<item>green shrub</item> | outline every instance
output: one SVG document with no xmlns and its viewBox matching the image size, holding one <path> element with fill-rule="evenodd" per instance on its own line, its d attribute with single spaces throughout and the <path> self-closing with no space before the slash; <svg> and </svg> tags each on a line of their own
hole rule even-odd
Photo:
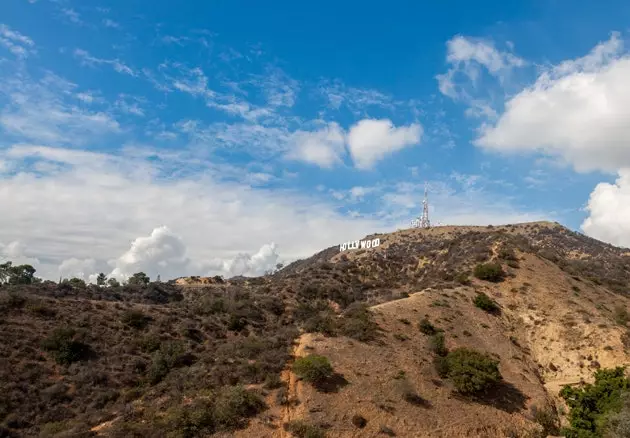
<svg viewBox="0 0 630 438">
<path fill-rule="evenodd" d="M 458 274 L 457 273 L 456 280 L 457 282 L 463 285 L 470 285 L 471 283 L 468 272 L 462 272 Z"/>
<path fill-rule="evenodd" d="M 62 364 L 68 364 L 82 360 L 86 357 L 89 351 L 89 347 L 85 344 L 75 339 L 76 331 L 71 328 L 60 327 L 54 330 L 51 335 L 41 342 L 41 347 L 50 352 L 57 363 Z"/>
<path fill-rule="evenodd" d="M 321 333 L 327 336 L 336 336 L 337 332 L 337 325 L 336 320 L 331 310 L 327 310 L 325 311 L 319 312 L 310 318 L 305 321 L 303 325 L 304 330 L 309 333 Z"/>
<path fill-rule="evenodd" d="M 265 404 L 260 395 L 255 392 L 246 390 L 241 386 L 235 386 L 233 387 L 226 387 L 221 390 L 215 399 L 214 410 L 214 419 L 218 427 L 230 430 L 242 427 L 245 419 L 254 416 L 266 408 Z"/>
<path fill-rule="evenodd" d="M 134 310 L 128 310 L 123 313 L 121 319 L 122 323 L 136 329 L 142 329 L 148 325 L 150 318 L 140 311 Z"/>
<path fill-rule="evenodd" d="M 501 310 L 497 303 L 493 300 L 487 295 L 482 292 L 477 294 L 473 301 L 475 306 L 487 312 L 492 313 L 497 313 Z"/>
<path fill-rule="evenodd" d="M 372 314 L 364 303 L 354 303 L 348 307 L 344 313 L 340 323 L 340 330 L 342 334 L 349 337 L 360 341 L 365 342 L 375 339 L 378 333 L 378 326 L 374 319 Z"/>
<path fill-rule="evenodd" d="M 419 329 L 421 333 L 428 335 L 433 335 L 437 333 L 437 329 L 433 326 L 427 318 L 423 318 L 419 323 Z"/>
<path fill-rule="evenodd" d="M 156 334 L 150 334 L 138 340 L 138 345 L 144 352 L 151 353 L 158 350 L 160 348 L 161 342 L 160 337 Z"/>
<path fill-rule="evenodd" d="M 328 359 L 324 356 L 311 354 L 307 356 L 298 358 L 293 365 L 293 372 L 300 377 L 308 382 L 317 383 L 325 380 L 333 374 L 333 369 Z"/>
<path fill-rule="evenodd" d="M 613 414 L 629 408 L 627 394 L 630 390 L 630 380 L 625 375 L 624 367 L 618 367 L 613 369 L 600 369 L 595 372 L 595 380 L 593 384 L 587 384 L 580 388 L 573 388 L 567 385 L 560 391 L 560 395 L 566 402 L 570 409 L 569 416 L 570 427 L 563 431 L 565 436 L 578 438 L 603 436 L 607 428 L 614 429 L 618 427 L 623 428 L 625 419 L 623 417 L 628 415 L 627 412 L 618 417 Z"/>
<path fill-rule="evenodd" d="M 630 315 L 625 307 L 626 306 L 623 306 L 619 305 L 615 307 L 614 312 L 614 319 L 617 324 L 624 326 L 626 326 L 628 322 L 630 319 Z"/>
<path fill-rule="evenodd" d="M 430 337 L 430 348 L 432 352 L 439 356 L 445 356 L 448 352 L 445 346 L 445 338 L 443 332 L 439 332 Z"/>
<path fill-rule="evenodd" d="M 623 393 L 621 397 L 622 402 L 622 406 L 619 412 L 616 412 L 609 415 L 606 420 L 603 428 L 605 432 L 605 436 L 608 438 L 625 438 L 630 436 L 630 393 Z"/>
<path fill-rule="evenodd" d="M 159 382 L 169 373 L 171 369 L 177 366 L 184 354 L 184 347 L 181 343 L 175 342 L 165 342 L 160 345 L 160 349 L 153 354 L 152 362 L 147 374 L 147 378 L 150 383 L 155 384 Z"/>
<path fill-rule="evenodd" d="M 319 427 L 305 422 L 300 420 L 295 420 L 284 424 L 284 429 L 294 435 L 298 438 L 325 438 L 327 433 Z"/>
<path fill-rule="evenodd" d="M 505 275 L 504 271 L 499 263 L 483 263 L 476 266 L 474 270 L 474 275 L 477 279 L 493 282 L 499 282 L 503 280 Z"/>
<path fill-rule="evenodd" d="M 448 364 L 446 357 L 440 356 L 435 356 L 433 359 L 434 366 L 440 378 L 447 378 L 449 369 Z"/>
<path fill-rule="evenodd" d="M 458 348 L 448 353 L 446 357 L 446 364 L 448 368 L 447 376 L 453 383 L 457 391 L 463 394 L 472 394 L 486 390 L 498 383 L 502 378 L 498 368 L 498 361 L 486 354 L 473 350 L 465 348 Z"/>
</svg>

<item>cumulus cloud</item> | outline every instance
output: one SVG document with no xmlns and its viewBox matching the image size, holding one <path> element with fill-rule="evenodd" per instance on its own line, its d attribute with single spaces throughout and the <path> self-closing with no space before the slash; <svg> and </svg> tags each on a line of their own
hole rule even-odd
<svg viewBox="0 0 630 438">
<path fill-rule="evenodd" d="M 23 145 L 13 147 L 0 155 L 11 166 L 20 166 L 21 172 L 0 177 L 0 205 L 4 206 L 0 221 L 0 241 L 20 240 L 30 247 L 32 254 L 45 255 L 46 265 L 37 270 L 48 278 L 59 279 L 58 267 L 65 260 L 74 258 L 80 261 L 95 259 L 99 270 L 103 261 L 115 260 L 109 272 L 128 275 L 143 269 L 166 279 L 171 275 L 200 274 L 204 272 L 246 273 L 257 272 L 272 265 L 274 247 L 264 248 L 271 240 L 282 250 L 283 262 L 309 256 L 325 247 L 387 229 L 387 224 L 371 219 L 354 219 L 338 213 L 335 206 L 313 196 L 282 189 L 272 190 L 253 188 L 240 179 L 225 179 L 224 169 L 209 162 L 197 163 L 204 172 L 178 173 L 189 164 L 175 153 L 163 159 L 154 154 L 129 154 L 113 155 L 66 149 Z M 66 262 L 77 272 L 87 273 L 85 264 Z M 172 233 L 160 228 L 160 223 L 167 224 Z M 150 236 L 137 238 L 156 228 Z M 251 254 L 250 261 L 238 254 Z M 174 172 L 178 172 L 177 178 L 171 178 Z M 261 256 L 253 256 L 262 249 Z"/>
<path fill-rule="evenodd" d="M 35 53 L 33 48 L 35 44 L 34 44 L 33 40 L 17 31 L 13 30 L 8 26 L 0 23 L 0 46 L 4 47 L 16 56 L 20 58 L 25 58 L 30 54 Z"/>
<path fill-rule="evenodd" d="M 13 241 L 5 245 L 0 241 L 0 262 L 9 261 L 13 262 L 14 265 L 29 264 L 36 268 L 40 265 L 40 260 L 35 257 L 29 256 L 29 252 L 25 244 L 20 241 Z"/>
<path fill-rule="evenodd" d="M 630 132 L 630 56 L 626 53 L 619 33 L 614 32 L 607 41 L 599 43 L 585 56 L 564 61 L 557 65 L 544 68 L 533 84 L 507 100 L 504 110 L 495 121 L 481 125 L 475 145 L 490 151 L 505 153 L 538 153 L 559 163 L 571 165 L 578 172 L 598 171 L 619 175 L 615 183 L 600 183 L 591 193 L 586 210 L 590 214 L 581 227 L 590 236 L 618 245 L 630 246 Z"/>
<path fill-rule="evenodd" d="M 582 223 L 582 228 L 586 234 L 595 238 L 622 246 L 630 248 L 630 169 L 626 169 L 619 172 L 619 177 L 614 184 L 606 183 L 601 183 L 597 185 L 591 194 L 586 209 L 590 216 Z"/>
<path fill-rule="evenodd" d="M 506 102 L 505 110 L 496 123 L 482 127 L 480 135 L 475 144 L 487 149 L 504 152 L 539 152 L 560 158 L 571 164 L 579 171 L 615 171 L 622 167 L 630 167 L 630 81 L 630 56 L 613 56 L 621 50 L 621 44 L 616 33 L 609 41 L 599 44 L 585 57 L 575 60 L 566 61 L 541 75 L 533 86 L 527 88 Z"/>
<path fill-rule="evenodd" d="M 73 278 L 78 278 L 90 282 L 95 283 L 95 278 L 94 274 L 97 269 L 97 262 L 94 258 L 82 259 L 73 258 L 62 261 L 58 268 L 60 278 L 68 279 Z M 37 275 L 42 275 L 38 271 Z"/>
<path fill-rule="evenodd" d="M 208 274 L 213 274 L 218 273 L 227 277 L 240 276 L 259 276 L 274 269 L 280 260 L 276 244 L 272 243 L 263 245 L 257 252 L 251 255 L 245 253 L 239 254 L 234 258 L 209 264 Z"/>
<path fill-rule="evenodd" d="M 408 146 L 419 143 L 423 132 L 422 125 L 415 123 L 408 126 L 395 127 L 391 121 L 387 119 L 380 120 L 372 119 L 365 119 L 352 126 L 348 133 L 347 140 L 349 150 L 354 162 L 355 166 L 360 169 L 369 169 L 373 167 L 376 162 L 391 154 Z"/>
<path fill-rule="evenodd" d="M 312 163 L 324 168 L 330 168 L 342 161 L 342 156 L 344 152 L 345 134 L 338 124 L 334 122 L 315 132 L 302 131 L 298 131 L 292 135 L 291 143 L 294 145 L 287 155 L 287 158 Z"/>
<path fill-rule="evenodd" d="M 130 249 L 124 253 L 113 262 L 115 267 L 109 275 L 110 278 L 115 278 L 119 280 L 126 280 L 136 272 L 143 272 L 151 277 L 155 277 L 160 274 L 170 278 L 176 276 L 178 272 L 185 272 L 191 261 L 186 257 L 186 247 L 182 239 L 166 226 L 162 226 L 154 229 L 149 236 L 136 238 L 131 244 Z"/>
</svg>

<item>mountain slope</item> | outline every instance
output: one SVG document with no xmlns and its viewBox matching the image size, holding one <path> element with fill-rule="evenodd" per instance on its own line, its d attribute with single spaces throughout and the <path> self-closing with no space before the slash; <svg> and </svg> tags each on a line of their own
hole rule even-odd
<svg viewBox="0 0 630 438">
<path fill-rule="evenodd" d="M 493 227 L 438 227 L 426 230 L 414 229 L 379 235 L 380 247 L 341 252 L 334 246 L 266 277 L 244 279 L 192 278 L 166 283 L 105 287 L 50 283 L 0 287 L 0 388 L 6 396 L 0 402 L 0 436 L 33 436 L 292 436 L 285 428 L 286 422 L 300 420 L 320 426 L 330 436 L 375 436 L 391 430 L 398 436 L 507 436 L 540 436 L 541 414 L 533 415 L 532 406 L 553 416 L 561 402 L 556 395 L 561 385 L 590 379 L 595 368 L 628 364 L 628 286 L 630 282 L 630 252 L 574 233 L 554 223 L 544 222 Z M 418 330 L 423 317 L 443 332 L 447 349 L 467 347 L 496 356 L 503 381 L 488 394 L 474 398 L 458 396 L 449 379 L 437 375 L 431 337 Z M 338 377 L 321 392 L 289 371 L 294 356 L 319 353 L 328 357 Z M 478 264 L 499 263 L 506 276 L 499 282 L 482 281 L 471 274 Z M 472 303 L 481 291 L 497 302 L 501 311 L 487 314 Z M 351 419 L 357 414 L 367 421 L 363 429 L 354 425 Z M 58 330 L 71 327 L 73 334 Z M 366 314 L 361 305 L 371 306 Z"/>
</svg>

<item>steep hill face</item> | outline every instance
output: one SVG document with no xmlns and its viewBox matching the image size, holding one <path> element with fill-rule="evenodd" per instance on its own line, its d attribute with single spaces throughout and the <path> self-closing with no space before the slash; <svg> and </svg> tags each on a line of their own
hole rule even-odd
<svg viewBox="0 0 630 438">
<path fill-rule="evenodd" d="M 542 436 L 553 431 L 552 421 L 566 411 L 557 395 L 560 386 L 590 380 L 595 369 L 627 364 L 630 276 L 630 252 L 572 232 L 557 224 L 542 222 L 494 227 L 435 227 L 365 237 L 382 241 L 377 248 L 341 252 L 334 246 L 269 276 L 246 279 L 190 279 L 144 286 L 105 287 L 49 284 L 0 287 L 0 390 L 7 396 L 0 400 L 0 436 L 236 436 L 279 437 L 302 436 L 406 436 L 410 437 L 495 436 Z M 471 348 L 495 360 L 503 380 L 484 393 L 463 396 L 456 390 L 453 378 L 440 374 L 440 357 L 461 347 Z M 295 359 L 310 354 L 324 355 L 331 363 L 335 374 L 319 385 L 308 383 L 290 370 Z M 488 313 L 473 304 L 482 292 L 499 307 Z M 488 263 L 504 273 L 499 279 L 476 267 Z"/>
</svg>

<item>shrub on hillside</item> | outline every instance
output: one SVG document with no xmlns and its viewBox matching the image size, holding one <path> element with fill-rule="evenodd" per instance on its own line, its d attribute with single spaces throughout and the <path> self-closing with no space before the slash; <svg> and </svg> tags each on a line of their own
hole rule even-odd
<svg viewBox="0 0 630 438">
<path fill-rule="evenodd" d="M 341 334 L 360 341 L 365 342 L 375 339 L 378 333 L 378 325 L 375 321 L 373 316 L 366 305 L 362 303 L 354 303 L 346 309 L 340 322 L 340 330 Z"/>
<path fill-rule="evenodd" d="M 445 356 L 448 352 L 445 346 L 445 340 L 443 332 L 439 332 L 430 337 L 430 347 L 433 352 L 434 353 L 439 356 Z"/>
<path fill-rule="evenodd" d="M 497 313 L 501 310 L 497 303 L 493 300 L 487 295 L 482 292 L 477 294 L 473 301 L 475 306 L 487 312 L 492 313 Z"/>
<path fill-rule="evenodd" d="M 502 378 L 498 368 L 498 361 L 487 354 L 466 348 L 458 348 L 448 353 L 446 357 L 446 365 L 448 369 L 446 374 L 453 383 L 457 391 L 463 394 L 472 394 L 485 391 L 499 382 Z"/>
<path fill-rule="evenodd" d="M 45 339 L 41 343 L 42 348 L 50 352 L 57 363 L 62 364 L 68 364 L 82 360 L 89 354 L 89 347 L 85 344 L 75 339 L 76 331 L 71 328 L 60 327 L 56 329 Z"/>
<path fill-rule="evenodd" d="M 475 266 L 474 272 L 474 276 L 479 279 L 492 282 L 499 282 L 503 280 L 505 275 L 504 271 L 499 263 L 483 263 Z"/>
<path fill-rule="evenodd" d="M 301 420 L 294 420 L 283 425 L 284 429 L 292 434 L 298 438 L 325 438 L 327 433 L 319 427 L 305 422 Z"/>
<path fill-rule="evenodd" d="M 236 386 L 232 387 L 226 387 L 221 390 L 216 397 L 213 412 L 214 420 L 218 426 L 225 429 L 232 430 L 243 426 L 244 419 L 255 415 L 265 409 L 265 404 L 260 395 L 255 392 L 246 390 L 241 386 Z"/>
<path fill-rule="evenodd" d="M 566 402 L 570 409 L 569 416 L 570 427 L 563 431 L 565 436 L 578 438 L 603 436 L 606 429 L 623 428 L 630 408 L 626 403 L 626 395 L 630 390 L 630 380 L 625 375 L 624 367 L 618 367 L 613 369 L 600 369 L 595 372 L 595 380 L 593 384 L 587 384 L 580 388 L 573 388 L 567 385 L 560 391 L 560 395 Z M 619 417 L 613 416 L 617 412 L 621 413 Z M 625 408 L 626 412 L 622 414 Z"/>
<path fill-rule="evenodd" d="M 293 365 L 293 372 L 300 377 L 308 382 L 317 383 L 325 380 L 333 374 L 333 369 L 328 359 L 324 356 L 311 354 L 307 356 L 298 358 Z"/>
<path fill-rule="evenodd" d="M 127 310 L 122 314 L 121 319 L 122 323 L 136 329 L 143 329 L 149 324 L 150 318 L 140 311 L 134 310 Z"/>
<path fill-rule="evenodd" d="M 630 315 L 625 307 L 626 306 L 623 306 L 619 305 L 615 307 L 614 312 L 614 318 L 616 323 L 620 325 L 626 326 L 628 322 L 630 319 Z"/>
<path fill-rule="evenodd" d="M 165 342 L 160 345 L 160 349 L 153 354 L 152 362 L 147 374 L 147 378 L 150 383 L 154 384 L 158 383 L 169 373 L 171 369 L 179 365 L 184 355 L 184 347 L 182 344 L 175 342 Z"/>
<path fill-rule="evenodd" d="M 425 317 L 420 321 L 419 325 L 419 329 L 421 333 L 428 335 L 432 335 L 436 334 L 438 330 L 431 324 L 429 320 Z"/>
</svg>

